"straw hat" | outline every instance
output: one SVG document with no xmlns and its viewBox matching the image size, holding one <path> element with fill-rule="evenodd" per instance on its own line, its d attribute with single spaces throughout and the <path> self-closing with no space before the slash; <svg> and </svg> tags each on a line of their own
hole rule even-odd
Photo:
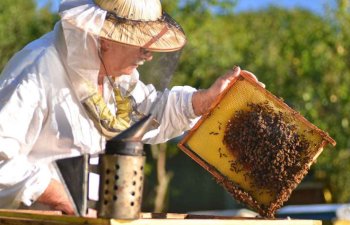
<svg viewBox="0 0 350 225">
<path fill-rule="evenodd" d="M 186 38 L 182 29 L 169 15 L 162 11 L 160 0 L 94 0 L 95 4 L 107 11 L 107 16 L 101 31 L 100 36 L 107 39 L 122 43 L 145 48 L 151 51 L 166 52 L 175 51 L 181 49 L 186 42 Z"/>
</svg>

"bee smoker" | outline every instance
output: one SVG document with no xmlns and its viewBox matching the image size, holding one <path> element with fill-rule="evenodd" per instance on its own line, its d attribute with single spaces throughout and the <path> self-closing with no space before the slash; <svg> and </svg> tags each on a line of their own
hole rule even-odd
<svg viewBox="0 0 350 225">
<path fill-rule="evenodd" d="M 75 208 L 76 214 L 82 216 L 86 215 L 88 208 L 96 209 L 98 217 L 103 218 L 132 219 L 138 219 L 141 211 L 142 195 L 144 179 L 144 174 L 145 156 L 141 139 L 148 130 L 153 120 L 152 115 L 144 117 L 144 118 L 106 143 L 105 154 L 98 154 L 98 164 L 94 165 L 90 164 L 90 155 L 84 155 L 76 157 L 58 160 L 55 162 L 62 180 Z M 99 176 L 99 199 L 96 201 L 89 199 L 89 172 L 97 173 Z"/>
</svg>

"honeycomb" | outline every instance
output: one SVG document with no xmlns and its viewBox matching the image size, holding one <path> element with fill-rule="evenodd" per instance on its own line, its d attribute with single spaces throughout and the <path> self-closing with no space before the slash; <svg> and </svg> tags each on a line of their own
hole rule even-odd
<svg viewBox="0 0 350 225">
<path fill-rule="evenodd" d="M 297 112 L 292 109 L 288 106 L 280 99 L 268 91 L 257 84 L 249 75 L 242 71 L 240 75 L 230 83 L 228 87 L 212 106 L 210 111 L 202 117 L 194 127 L 181 141 L 178 145 L 182 150 L 214 176 L 217 182 L 223 186 L 234 198 L 256 211 L 262 216 L 270 218 L 274 217 L 275 211 L 281 207 L 285 201 L 289 198 L 292 191 L 301 181 L 314 161 L 322 151 L 324 146 L 328 143 L 335 145 L 335 141 L 324 132 L 309 122 Z M 256 184 L 256 180 L 252 175 L 251 165 L 245 165 L 232 150 L 225 143 L 224 138 L 227 127 L 235 114 L 249 111 L 252 104 L 255 105 L 264 104 L 277 114 L 281 114 L 285 115 L 289 118 L 287 122 L 295 128 L 294 132 L 304 138 L 308 144 L 305 152 L 296 159 L 301 165 L 300 169 L 293 170 L 288 178 L 288 182 L 284 182 L 279 189 L 268 187 L 262 187 Z"/>
</svg>

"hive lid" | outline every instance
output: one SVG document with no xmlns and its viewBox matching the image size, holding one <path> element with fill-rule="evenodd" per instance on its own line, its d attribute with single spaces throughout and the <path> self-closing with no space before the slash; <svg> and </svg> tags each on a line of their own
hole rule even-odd
<svg viewBox="0 0 350 225">
<path fill-rule="evenodd" d="M 335 145 L 336 143 L 329 135 L 308 121 L 301 115 L 292 109 L 280 99 L 259 85 L 246 73 L 243 70 L 240 75 L 230 83 L 223 93 L 219 96 L 207 114 L 205 114 L 180 142 L 178 146 L 188 155 L 200 165 L 214 176 L 217 182 L 226 188 L 232 195 L 236 199 L 251 208 L 259 212 L 262 216 L 269 217 L 273 217 L 275 212 L 289 197 L 292 191 L 299 184 L 311 165 L 322 151 L 324 146 L 329 143 Z M 265 172 L 271 163 L 265 163 L 263 167 L 265 171 L 257 171 L 256 165 L 261 165 L 264 154 L 275 154 L 270 152 L 260 153 L 262 157 L 257 157 L 254 163 L 246 163 L 242 158 L 243 153 L 231 148 L 224 139 L 226 131 L 228 125 L 231 124 L 234 118 L 246 112 L 252 111 L 252 105 L 265 106 L 271 111 L 273 115 L 283 115 L 282 118 L 297 136 L 299 142 L 303 141 L 307 144 L 303 152 L 299 154 L 294 163 L 287 168 L 291 168 L 281 182 L 277 181 L 274 187 L 270 185 L 263 186 L 256 175 L 260 172 Z M 258 135 L 254 135 L 255 140 L 264 140 Z"/>
</svg>

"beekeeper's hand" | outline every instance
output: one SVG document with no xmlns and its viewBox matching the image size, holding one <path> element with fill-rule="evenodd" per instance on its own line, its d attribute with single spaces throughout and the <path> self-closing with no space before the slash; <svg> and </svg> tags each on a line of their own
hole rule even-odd
<svg viewBox="0 0 350 225">
<path fill-rule="evenodd" d="M 60 211 L 65 214 L 70 215 L 74 215 L 74 210 L 72 205 L 68 198 L 68 197 L 64 188 L 62 184 L 55 180 L 53 178 L 44 192 L 36 201 L 49 206 L 53 209 L 51 210 L 56 210 Z"/>
<path fill-rule="evenodd" d="M 192 99 L 192 103 L 194 111 L 194 113 L 198 116 L 202 115 L 208 111 L 213 102 L 217 97 L 220 93 L 222 93 L 232 80 L 236 77 L 241 73 L 241 68 L 237 66 L 230 70 L 220 77 L 212 84 L 210 88 L 202 90 L 199 90 L 193 94 Z M 244 71 L 263 87 L 265 87 L 266 86 L 262 83 L 258 81 L 258 80 L 254 74 L 248 71 Z"/>
</svg>

